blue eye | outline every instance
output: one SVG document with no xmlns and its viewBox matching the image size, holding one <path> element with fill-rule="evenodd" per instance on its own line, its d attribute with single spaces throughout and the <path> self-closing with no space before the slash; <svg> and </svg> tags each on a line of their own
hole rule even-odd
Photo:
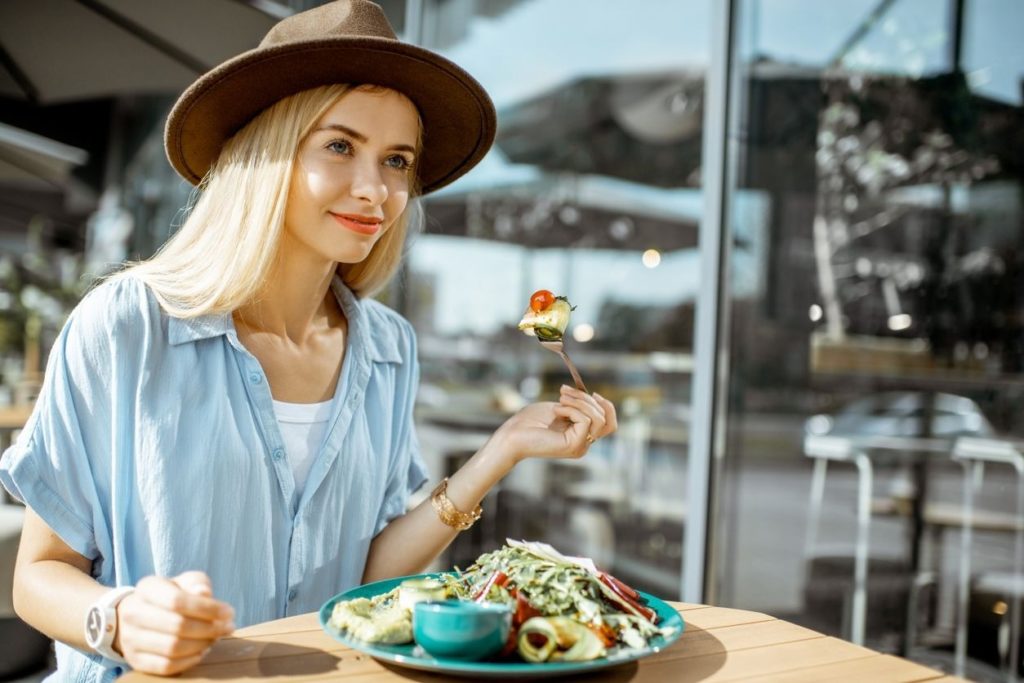
<svg viewBox="0 0 1024 683">
<path fill-rule="evenodd" d="M 336 140 L 329 143 L 326 148 L 331 151 L 340 154 L 349 154 L 352 150 L 351 144 L 345 140 Z"/>
<path fill-rule="evenodd" d="M 400 155 L 394 155 L 386 159 L 385 164 L 390 167 L 401 170 L 409 170 L 412 166 L 412 162 L 405 157 Z"/>
</svg>

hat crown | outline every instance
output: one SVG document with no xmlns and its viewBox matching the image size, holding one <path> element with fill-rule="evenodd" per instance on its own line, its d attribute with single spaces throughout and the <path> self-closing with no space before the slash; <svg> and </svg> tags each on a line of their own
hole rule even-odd
<svg viewBox="0 0 1024 683">
<path fill-rule="evenodd" d="M 370 83 L 405 94 L 417 106 L 423 126 L 424 150 L 417 164 L 417 174 L 423 194 L 447 185 L 476 165 L 492 145 L 497 127 L 494 106 L 483 87 L 457 65 L 436 52 L 398 40 L 381 7 L 370 0 L 337 0 L 283 19 L 268 32 L 260 46 L 229 59 L 200 77 L 179 97 L 168 118 L 165 133 L 165 147 L 172 166 L 190 183 L 199 184 L 221 154 L 224 144 L 258 114 L 285 97 L 320 86 L 344 83 Z"/>
<path fill-rule="evenodd" d="M 367 0 L 337 0 L 288 17 L 274 25 L 259 44 L 261 48 L 294 43 L 339 38 L 356 38 L 363 37 L 396 40 L 396 35 L 380 6 Z"/>
</svg>

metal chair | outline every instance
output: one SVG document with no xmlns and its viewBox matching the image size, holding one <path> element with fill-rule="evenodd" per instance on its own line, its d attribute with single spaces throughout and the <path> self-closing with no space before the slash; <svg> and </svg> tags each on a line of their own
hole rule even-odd
<svg viewBox="0 0 1024 683">
<path fill-rule="evenodd" d="M 804 442 L 804 454 L 814 459 L 810 503 L 810 517 L 805 544 L 805 557 L 810 557 L 816 544 L 828 464 L 830 460 L 851 463 L 856 466 L 858 473 L 857 532 L 854 559 L 854 580 L 851 610 L 851 642 L 863 646 L 865 635 L 871 505 L 873 484 L 873 470 L 871 461 L 864 449 L 860 448 L 849 438 L 832 436 L 806 435 Z"/>
<path fill-rule="evenodd" d="M 962 677 L 965 673 L 967 646 L 967 618 L 970 595 L 970 557 L 972 542 L 972 527 L 974 496 L 981 483 L 986 463 L 1009 465 L 1015 469 L 1017 476 L 1017 517 L 1024 515 L 1024 454 L 1008 441 L 976 438 L 959 438 L 954 445 L 953 458 L 962 465 L 964 471 L 963 490 L 964 519 L 961 540 L 962 548 L 960 556 L 955 655 L 955 674 Z M 1018 681 L 1021 597 L 1016 590 L 1008 598 L 1010 613 L 1009 661 L 1007 681 Z M 1015 578 L 1024 576 L 1024 524 L 1016 532 L 1013 570 Z"/>
</svg>

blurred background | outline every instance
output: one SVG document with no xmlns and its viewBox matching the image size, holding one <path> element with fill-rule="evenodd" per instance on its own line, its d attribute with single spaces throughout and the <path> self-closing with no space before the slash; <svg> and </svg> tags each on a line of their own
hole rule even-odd
<svg viewBox="0 0 1024 683">
<path fill-rule="evenodd" d="M 567 346 L 589 386 L 618 404 L 621 429 L 577 462 L 525 462 L 486 499 L 484 519 L 452 545 L 438 566 L 465 566 L 509 537 L 549 541 L 564 552 L 589 556 L 628 583 L 663 597 L 758 610 L 978 680 L 1005 680 L 1020 668 L 1019 598 L 1024 589 L 1021 566 L 1024 328 L 1024 6 L 1016 0 L 631 0 L 389 0 L 380 3 L 404 38 L 439 51 L 472 72 L 492 94 L 499 111 L 498 143 L 477 169 L 424 201 L 427 229 L 411 238 L 403 270 L 381 298 L 411 320 L 419 335 L 423 377 L 416 411 L 420 440 L 434 480 L 454 471 L 508 415 L 528 401 L 553 397 L 569 376 L 559 359 L 514 329 L 533 290 L 547 288 L 576 304 Z M 52 339 L 89 283 L 124 259 L 149 256 L 179 225 L 190 188 L 167 166 L 161 140 L 165 115 L 179 91 L 205 70 L 257 42 L 277 19 L 320 2 L 252 0 L 7 0 L 0 4 L 0 440 L 6 445 L 29 414 Z M 0 677 L 16 678 L 46 669 L 48 644 L 16 621 L 8 601 L 21 509 L 10 501 L 0 509 Z"/>
</svg>

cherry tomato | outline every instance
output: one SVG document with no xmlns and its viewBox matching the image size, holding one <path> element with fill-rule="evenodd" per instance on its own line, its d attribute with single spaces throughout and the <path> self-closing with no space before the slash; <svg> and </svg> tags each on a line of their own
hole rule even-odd
<svg viewBox="0 0 1024 683">
<path fill-rule="evenodd" d="M 553 304 L 556 298 L 550 290 L 539 290 L 531 296 L 530 303 L 530 307 L 533 311 L 538 312 L 545 310 Z"/>
</svg>

